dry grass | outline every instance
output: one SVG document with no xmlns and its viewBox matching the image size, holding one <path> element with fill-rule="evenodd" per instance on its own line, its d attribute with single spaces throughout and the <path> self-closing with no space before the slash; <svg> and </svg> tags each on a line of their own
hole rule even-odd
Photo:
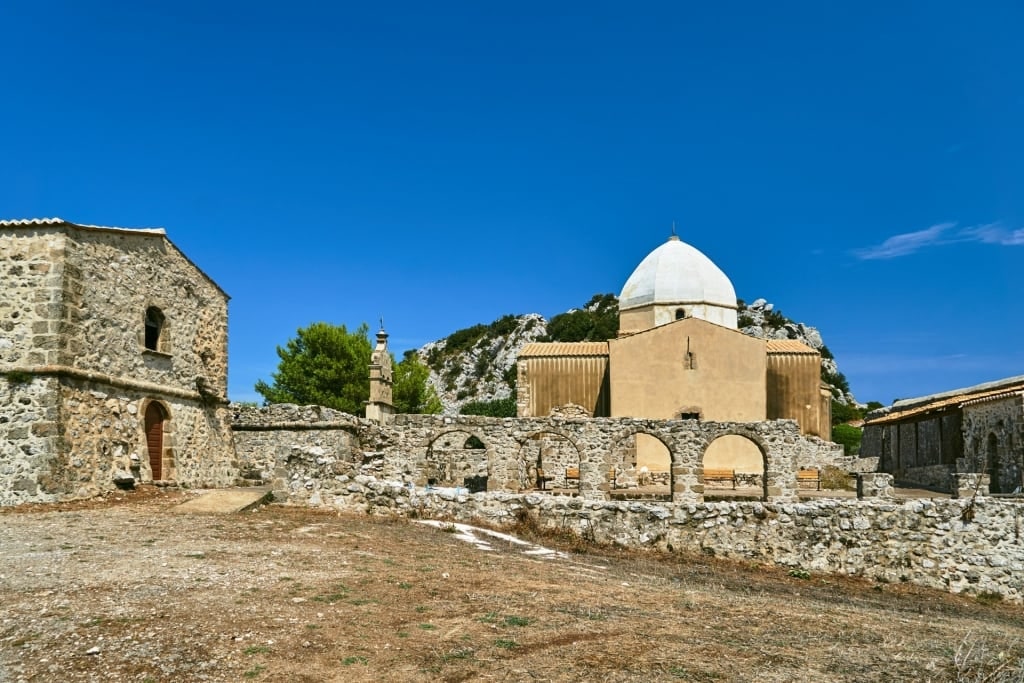
<svg viewBox="0 0 1024 683">
<path fill-rule="evenodd" d="M 570 551 L 568 559 L 538 560 L 497 544 L 491 553 L 475 549 L 442 530 L 414 523 L 277 507 L 229 517 L 175 515 L 168 510 L 180 494 L 142 494 L 104 503 L 33 509 L 0 516 L 0 680 L 216 680 L 293 681 L 356 680 L 395 681 L 533 680 L 556 681 L 1019 681 L 1024 614 L 1019 606 L 949 595 L 905 585 L 887 585 L 693 557 L 594 547 L 569 534 L 550 534 L 522 516 L 515 532 Z"/>
</svg>

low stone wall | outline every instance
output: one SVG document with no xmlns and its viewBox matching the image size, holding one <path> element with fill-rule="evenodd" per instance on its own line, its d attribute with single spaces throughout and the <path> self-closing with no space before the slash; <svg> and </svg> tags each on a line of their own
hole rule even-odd
<svg viewBox="0 0 1024 683">
<path fill-rule="evenodd" d="M 909 582 L 957 593 L 996 593 L 1018 603 L 1024 598 L 1024 542 L 1020 532 L 1021 506 L 987 497 L 974 500 L 917 500 L 901 503 L 877 500 L 822 499 L 798 503 L 720 502 L 693 504 L 600 501 L 539 494 L 485 493 L 469 494 L 463 489 L 426 489 L 362 474 L 337 476 L 327 488 L 316 481 L 297 482 L 284 494 L 290 502 L 372 514 L 441 518 L 506 526 L 518 516 L 527 513 L 549 528 L 566 528 L 596 542 L 662 550 L 705 553 L 727 558 L 769 563 L 801 570 L 863 577 L 882 582 Z"/>
<path fill-rule="evenodd" d="M 906 486 L 927 488 L 938 491 L 949 492 L 952 486 L 952 468 L 947 465 L 932 465 L 905 469 L 896 472 L 894 476 L 897 483 Z"/>
</svg>

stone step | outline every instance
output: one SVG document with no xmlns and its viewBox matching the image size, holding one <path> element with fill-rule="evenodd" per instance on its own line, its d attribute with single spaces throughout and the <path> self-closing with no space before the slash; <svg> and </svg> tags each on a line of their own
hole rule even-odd
<svg viewBox="0 0 1024 683">
<path fill-rule="evenodd" d="M 248 487 L 240 489 L 226 489 L 214 490 L 204 493 L 196 498 L 176 506 L 172 510 L 176 512 L 187 513 L 231 514 L 249 510 L 273 499 L 272 490 L 268 487 Z"/>
</svg>

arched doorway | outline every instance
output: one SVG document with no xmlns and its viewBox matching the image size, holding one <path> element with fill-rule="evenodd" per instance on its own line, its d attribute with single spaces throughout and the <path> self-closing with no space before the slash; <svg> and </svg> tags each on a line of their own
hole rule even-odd
<svg viewBox="0 0 1024 683">
<path fill-rule="evenodd" d="M 418 484 L 422 485 L 446 487 L 456 487 L 463 486 L 474 492 L 487 491 L 490 470 L 487 445 L 477 436 L 467 431 L 455 430 L 438 435 L 428 444 Z"/>
<path fill-rule="evenodd" d="M 759 444 L 745 436 L 736 434 L 727 434 L 715 438 L 706 449 L 702 458 L 702 466 L 705 470 L 734 471 L 736 491 L 743 493 L 745 489 L 748 496 L 755 493 L 763 499 L 767 499 L 767 459 Z M 705 480 L 705 495 L 707 495 L 709 483 L 718 483 Z"/>
<path fill-rule="evenodd" d="M 144 418 L 147 449 L 152 479 L 156 481 L 163 479 L 163 461 L 165 424 L 168 418 L 167 411 L 156 401 L 150 401 L 147 405 Z"/>
<path fill-rule="evenodd" d="M 542 431 L 531 434 L 523 441 L 517 460 L 517 484 L 520 490 L 528 490 L 536 488 L 579 491 L 582 480 L 580 470 L 581 459 L 579 450 L 575 443 L 566 436 L 553 432 Z"/>
<path fill-rule="evenodd" d="M 610 494 L 613 498 L 636 499 L 636 498 L 670 500 L 672 488 L 672 453 L 668 446 L 656 435 L 642 431 L 636 431 L 621 437 L 613 444 L 609 463 L 608 482 Z"/>
</svg>

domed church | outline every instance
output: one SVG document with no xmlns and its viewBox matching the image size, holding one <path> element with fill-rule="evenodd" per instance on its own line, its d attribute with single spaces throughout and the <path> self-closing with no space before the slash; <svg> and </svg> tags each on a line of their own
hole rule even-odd
<svg viewBox="0 0 1024 683">
<path fill-rule="evenodd" d="M 673 235 L 643 259 L 626 282 L 619 297 L 620 325 L 617 338 L 605 342 L 537 343 L 525 345 L 518 357 L 517 411 L 519 416 L 547 416 L 569 404 L 582 406 L 590 416 L 745 422 L 795 418 L 804 434 L 829 438 L 831 394 L 820 378 L 820 353 L 794 340 L 762 340 L 738 331 L 736 294 L 729 277 L 702 252 Z"/>
</svg>

